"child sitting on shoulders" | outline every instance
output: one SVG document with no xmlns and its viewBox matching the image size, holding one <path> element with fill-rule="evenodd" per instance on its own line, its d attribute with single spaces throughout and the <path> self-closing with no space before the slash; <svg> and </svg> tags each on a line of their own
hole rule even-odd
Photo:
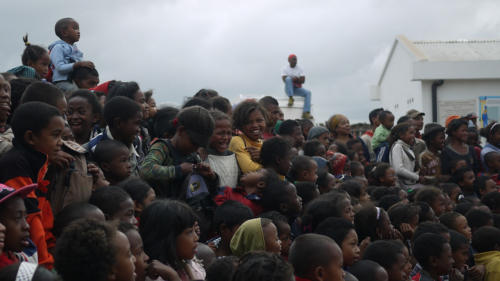
<svg viewBox="0 0 500 281">
<path fill-rule="evenodd" d="M 52 82 L 62 90 L 66 92 L 70 92 L 78 88 L 69 80 L 71 72 L 76 68 L 83 67 L 94 68 L 94 64 L 90 61 L 82 61 L 83 57 L 83 53 L 76 47 L 75 43 L 79 41 L 80 35 L 79 24 L 73 18 L 65 18 L 58 20 L 55 26 L 55 33 L 61 39 L 49 45 L 51 65 L 51 68 L 53 72 L 52 78 Z"/>
<path fill-rule="evenodd" d="M 343 281 L 345 273 L 342 268 L 343 260 L 342 251 L 334 240 L 324 235 L 309 233 L 297 237 L 290 247 L 289 262 L 293 265 L 295 276 L 295 280 L 300 281 Z"/>
<path fill-rule="evenodd" d="M 94 158 L 97 164 L 102 170 L 106 179 L 111 185 L 115 185 L 129 178 L 132 172 L 132 168 L 131 164 L 129 160 L 129 149 L 126 145 L 121 142 L 109 139 L 99 142 L 96 146 L 94 152 L 95 157 Z"/>
<path fill-rule="evenodd" d="M 25 46 L 21 59 L 22 59 L 22 65 L 6 71 L 15 75 L 19 78 L 32 78 L 41 79 L 45 78 L 49 71 L 50 59 L 48 52 L 46 49 L 40 46 L 32 44 L 28 42 L 28 35 L 26 34 L 23 39 Z"/>
<path fill-rule="evenodd" d="M 238 182 L 238 177 L 240 173 L 239 167 L 236 158 L 236 156 L 232 151 L 228 150 L 232 135 L 232 125 L 231 118 L 227 115 L 217 110 L 209 112 L 215 122 L 214 130 L 209 142 L 207 149 L 208 154 L 206 161 L 214 172 L 219 175 L 220 182 L 220 186 L 228 186 L 232 188 L 235 188 Z"/>
<path fill-rule="evenodd" d="M 372 148 L 375 152 L 381 146 L 383 142 L 387 142 L 387 140 L 391 132 L 391 130 L 394 125 L 394 115 L 389 111 L 384 110 L 378 114 L 378 119 L 380 123 L 380 125 L 376 128 L 371 142 Z"/>
<path fill-rule="evenodd" d="M 206 182 L 207 188 L 211 191 L 217 189 L 219 183 L 218 177 L 206 163 L 202 163 L 197 151 L 199 147 L 206 147 L 213 132 L 214 126 L 214 121 L 207 110 L 199 106 L 193 106 L 182 109 L 172 122 L 176 129 L 175 135 L 170 139 L 158 139 L 151 147 L 140 168 L 141 177 L 145 180 L 154 188 L 158 197 L 178 197 L 183 196 L 182 191 L 183 184 L 189 174 L 194 173 L 201 175 Z"/>
<path fill-rule="evenodd" d="M 266 110 L 258 103 L 254 101 L 248 100 L 240 103 L 233 112 L 233 126 L 237 129 L 241 131 L 241 135 L 232 137 L 229 147 L 229 150 L 233 151 L 236 155 L 240 169 L 244 173 L 258 170 L 262 168 L 260 161 L 260 150 L 262 146 L 262 135 L 266 127 Z"/>
</svg>

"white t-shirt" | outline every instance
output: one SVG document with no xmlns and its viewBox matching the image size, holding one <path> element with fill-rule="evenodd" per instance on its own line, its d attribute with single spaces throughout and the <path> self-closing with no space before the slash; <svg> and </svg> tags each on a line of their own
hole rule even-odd
<svg viewBox="0 0 500 281">
<path fill-rule="evenodd" d="M 302 69 L 297 65 L 293 68 L 289 66 L 291 65 L 287 65 L 287 66 L 283 68 L 282 72 L 282 76 L 298 77 L 305 76 L 305 75 Z"/>
</svg>

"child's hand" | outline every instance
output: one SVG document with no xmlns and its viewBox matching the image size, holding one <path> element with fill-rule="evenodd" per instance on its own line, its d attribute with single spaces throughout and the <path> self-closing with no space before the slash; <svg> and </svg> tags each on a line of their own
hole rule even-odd
<svg viewBox="0 0 500 281">
<path fill-rule="evenodd" d="M 92 175 L 93 179 L 93 190 L 95 190 L 100 187 L 109 186 L 109 182 L 106 180 L 102 171 L 98 166 L 90 162 L 87 166 L 87 171 Z"/>
<path fill-rule="evenodd" d="M 250 154 L 252 161 L 257 162 L 257 163 L 260 162 L 260 150 L 258 148 L 252 147 L 248 147 L 244 149 Z"/>
<path fill-rule="evenodd" d="M 74 157 L 67 153 L 62 151 L 58 151 L 57 153 L 50 155 L 49 160 L 50 164 L 54 165 L 61 169 L 65 169 L 69 168 L 70 164 L 74 161 Z"/>
<path fill-rule="evenodd" d="M 483 265 L 475 265 L 467 270 L 468 274 L 467 280 L 476 281 L 482 281 L 485 273 L 485 266 Z"/>
<path fill-rule="evenodd" d="M 215 175 L 215 174 L 211 169 L 209 165 L 205 163 L 194 164 L 194 170 L 201 175 L 206 178 L 214 179 Z"/>
<path fill-rule="evenodd" d="M 193 170 L 194 164 L 192 163 L 185 162 L 181 164 L 180 163 L 181 170 L 183 174 L 188 174 L 192 172 Z"/>
<path fill-rule="evenodd" d="M 449 280 L 452 281 L 464 281 L 464 276 L 458 269 L 454 268 L 453 268 L 449 274 Z"/>
<path fill-rule="evenodd" d="M 166 265 L 162 263 L 157 260 L 153 260 L 148 266 L 146 270 L 148 276 L 153 279 L 157 279 L 159 277 L 158 276 L 165 280 L 172 281 L 181 281 L 180 277 L 179 276 L 175 270 L 170 266 Z"/>
<path fill-rule="evenodd" d="M 360 256 L 363 256 L 366 249 L 371 242 L 371 238 L 370 237 L 366 237 L 366 238 L 362 240 L 359 246 L 360 250 Z"/>
<path fill-rule="evenodd" d="M 403 235 L 404 237 L 409 239 L 413 236 L 414 230 L 414 229 L 410 224 L 406 223 L 402 223 L 400 226 L 400 231 Z"/>
<path fill-rule="evenodd" d="M 94 69 L 95 67 L 93 63 L 94 62 L 88 61 L 79 61 L 81 62 L 77 62 L 73 64 L 73 69 L 79 68 L 81 67 L 85 67 L 89 68 Z"/>
</svg>

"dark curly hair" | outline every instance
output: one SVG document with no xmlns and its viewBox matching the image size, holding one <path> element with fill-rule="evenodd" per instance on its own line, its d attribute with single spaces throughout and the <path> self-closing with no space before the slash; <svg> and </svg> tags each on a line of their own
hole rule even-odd
<svg viewBox="0 0 500 281">
<path fill-rule="evenodd" d="M 249 123 L 248 119 L 251 113 L 255 111 L 255 110 L 259 110 L 265 119 L 267 115 L 266 111 L 258 102 L 250 100 L 246 100 L 237 105 L 233 112 L 233 126 L 236 128 L 241 130 L 243 126 L 244 126 Z"/>
<path fill-rule="evenodd" d="M 105 281 L 110 273 L 115 262 L 116 249 L 113 245 L 113 240 L 117 231 L 107 223 L 89 219 L 84 219 L 76 221 L 67 227 L 57 242 L 55 252 L 55 269 L 61 276 L 65 280 L 85 281 L 89 280 L 98 281 Z"/>
<path fill-rule="evenodd" d="M 244 255 L 241 259 L 238 267 L 233 277 L 233 280 L 244 281 L 258 281 L 262 280 L 273 281 L 288 281 L 293 279 L 293 269 L 291 265 L 278 255 L 266 252 L 251 252 Z"/>
</svg>

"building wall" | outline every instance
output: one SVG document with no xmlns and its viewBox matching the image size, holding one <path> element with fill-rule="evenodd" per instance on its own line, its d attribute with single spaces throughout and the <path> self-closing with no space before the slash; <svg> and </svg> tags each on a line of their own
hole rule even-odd
<svg viewBox="0 0 500 281">
<path fill-rule="evenodd" d="M 438 110 L 438 122 L 444 125 L 444 118 L 439 118 L 444 112 L 445 109 L 440 107 L 444 105 L 447 106 L 448 113 L 450 108 L 454 108 L 454 115 L 464 115 L 471 112 L 469 112 L 468 108 L 472 108 L 473 112 L 479 115 L 479 96 L 500 96 L 500 79 L 492 79 L 490 80 L 445 80 L 443 85 L 437 88 Z M 422 81 L 423 107 L 423 111 L 427 113 L 425 120 L 425 122 L 431 122 L 432 120 L 431 86 L 433 81 Z"/>
<path fill-rule="evenodd" d="M 413 57 L 407 50 L 398 43 L 394 50 L 391 60 L 389 63 L 379 89 L 380 93 L 380 98 L 383 108 L 391 111 L 395 115 L 396 119 L 406 114 L 408 110 L 412 109 L 423 110 L 422 99 L 422 86 L 420 81 L 412 81 Z"/>
</svg>

